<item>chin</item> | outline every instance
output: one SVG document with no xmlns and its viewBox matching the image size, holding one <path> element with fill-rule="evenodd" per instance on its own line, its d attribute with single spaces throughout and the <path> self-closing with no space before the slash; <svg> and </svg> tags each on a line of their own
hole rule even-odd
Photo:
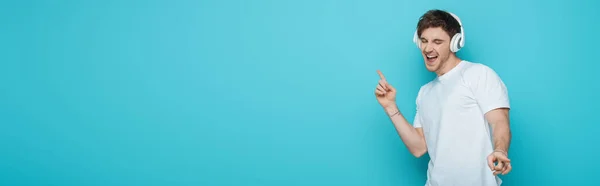
<svg viewBox="0 0 600 186">
<path fill-rule="evenodd" d="M 427 71 L 432 72 L 433 72 L 437 71 L 437 67 L 431 66 L 426 66 Z"/>
<path fill-rule="evenodd" d="M 433 62 L 428 62 L 426 59 L 425 61 L 425 66 L 427 70 L 432 72 L 437 70 L 439 66 L 439 64 L 438 60 L 437 60 Z"/>
</svg>

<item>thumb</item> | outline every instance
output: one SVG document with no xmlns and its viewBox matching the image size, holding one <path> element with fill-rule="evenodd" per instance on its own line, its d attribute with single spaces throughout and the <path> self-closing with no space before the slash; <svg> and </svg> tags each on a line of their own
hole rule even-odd
<svg viewBox="0 0 600 186">
<path fill-rule="evenodd" d="M 495 159 L 494 156 L 490 156 L 492 155 L 488 156 L 487 160 L 489 168 L 491 169 L 489 170 L 494 170 L 494 163 Z"/>
<path fill-rule="evenodd" d="M 391 84 L 387 83 L 387 85 L 386 85 L 390 92 L 396 92 L 396 90 Z"/>
</svg>

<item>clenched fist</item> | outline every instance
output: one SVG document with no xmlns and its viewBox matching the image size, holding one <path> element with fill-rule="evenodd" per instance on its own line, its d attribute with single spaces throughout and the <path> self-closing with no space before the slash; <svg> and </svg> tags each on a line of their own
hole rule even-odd
<svg viewBox="0 0 600 186">
<path fill-rule="evenodd" d="M 395 97 L 396 99 L 396 90 L 389 84 L 387 82 L 384 76 L 380 70 L 377 70 L 378 73 L 380 77 L 380 79 L 377 86 L 376 87 L 375 94 L 378 101 L 381 105 L 384 108 L 388 108 L 392 106 L 395 106 L 396 102 Z"/>
</svg>

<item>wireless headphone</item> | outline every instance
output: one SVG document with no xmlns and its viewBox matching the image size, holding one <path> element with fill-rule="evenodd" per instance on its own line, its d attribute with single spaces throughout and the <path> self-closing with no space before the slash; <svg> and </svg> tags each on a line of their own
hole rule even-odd
<svg viewBox="0 0 600 186">
<path fill-rule="evenodd" d="M 451 51 L 453 52 L 457 52 L 462 48 L 464 47 L 464 41 L 465 39 L 463 27 L 459 17 L 452 13 L 448 12 L 445 12 L 451 15 L 459 24 L 460 28 L 460 33 L 456 33 L 451 39 L 450 46 Z M 419 31 L 415 31 L 413 39 L 413 41 L 420 49 L 420 39 L 417 32 Z"/>
</svg>

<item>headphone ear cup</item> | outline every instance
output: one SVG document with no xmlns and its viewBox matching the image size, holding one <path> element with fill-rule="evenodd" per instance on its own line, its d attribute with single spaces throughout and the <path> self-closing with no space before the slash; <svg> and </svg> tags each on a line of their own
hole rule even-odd
<svg viewBox="0 0 600 186">
<path fill-rule="evenodd" d="M 417 31 L 415 31 L 414 34 L 413 38 L 413 42 L 417 45 L 418 48 L 420 48 L 420 43 L 418 37 Z"/>
<path fill-rule="evenodd" d="M 458 33 L 454 35 L 451 40 L 450 44 L 450 48 L 452 52 L 458 52 L 461 48 L 460 44 L 461 46 L 462 35 Z"/>
<path fill-rule="evenodd" d="M 464 46 L 464 34 L 462 33 L 461 32 L 460 37 L 458 40 L 459 50 L 463 48 Z"/>
</svg>

